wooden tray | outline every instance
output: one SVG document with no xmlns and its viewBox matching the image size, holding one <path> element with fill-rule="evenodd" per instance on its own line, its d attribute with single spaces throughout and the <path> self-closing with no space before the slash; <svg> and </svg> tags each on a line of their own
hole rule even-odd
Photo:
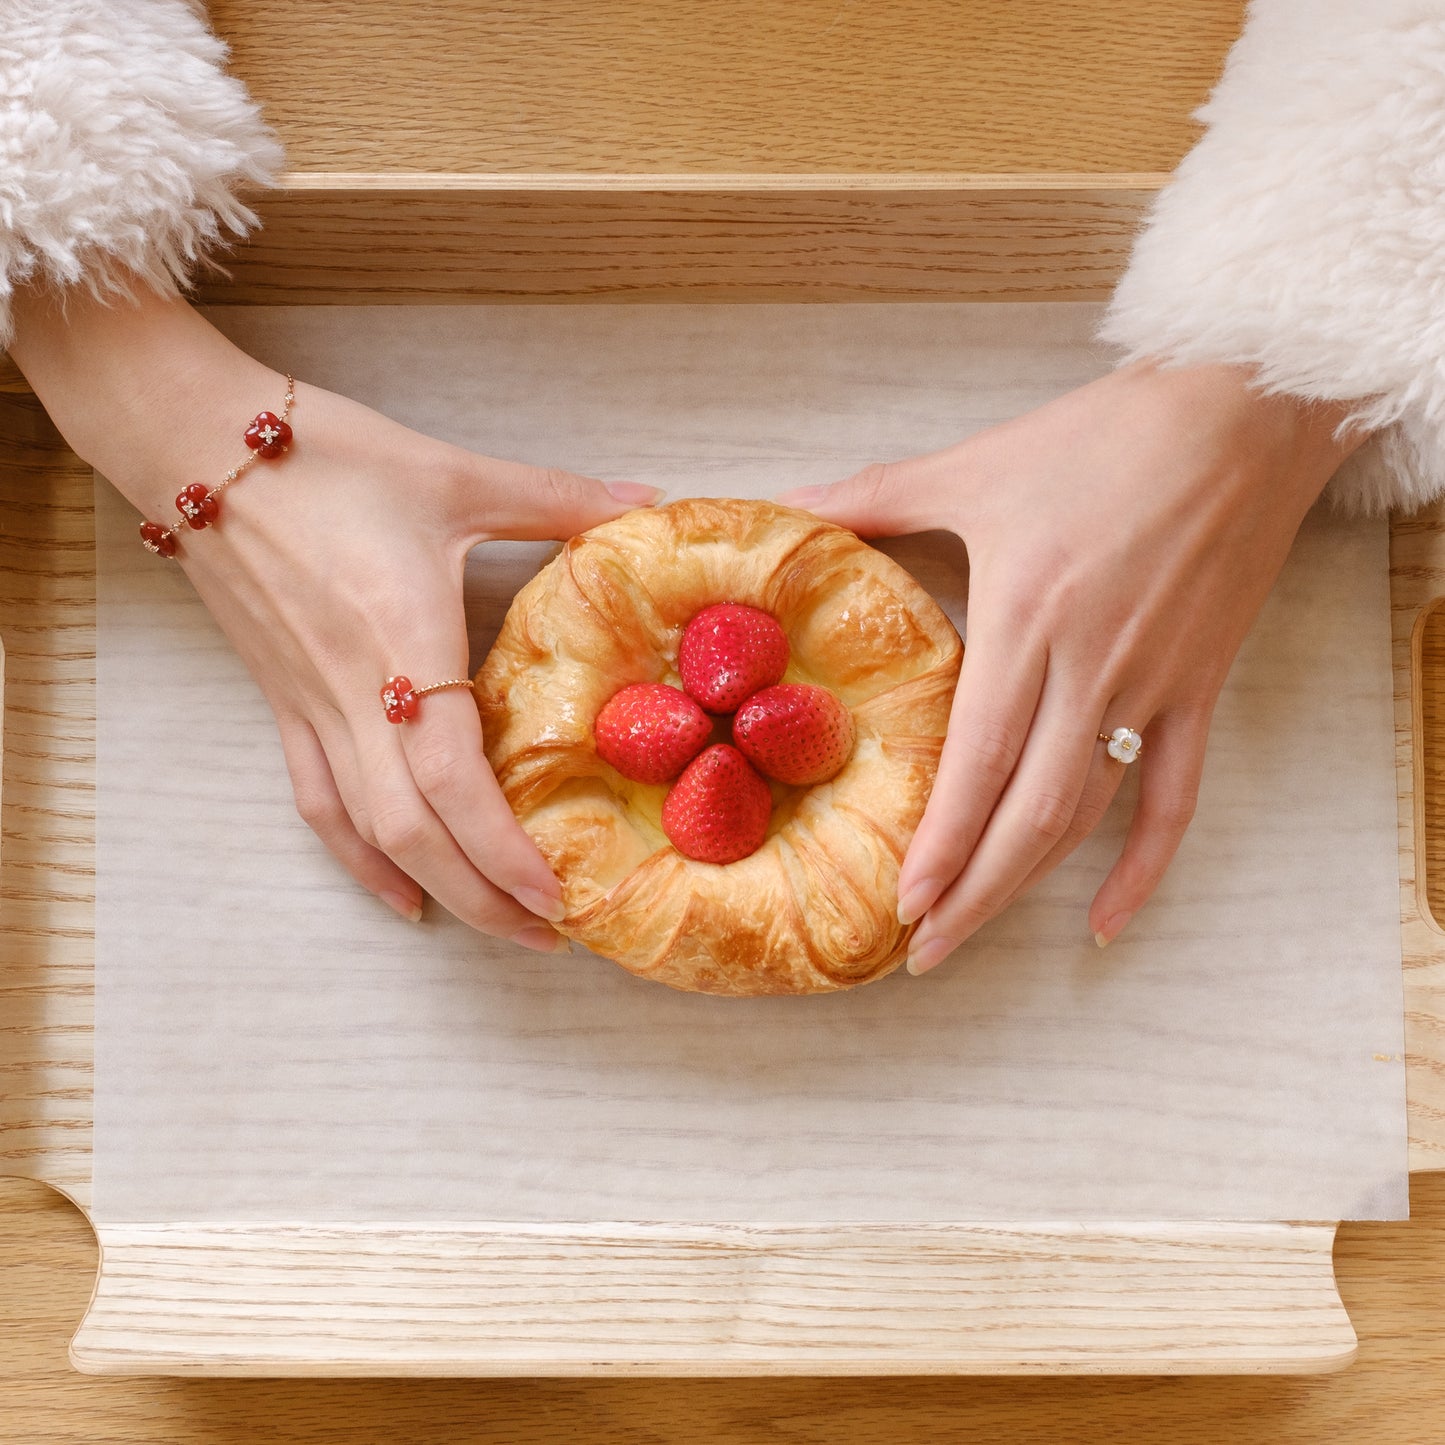
<svg viewBox="0 0 1445 1445">
<path fill-rule="evenodd" d="M 755 97 L 731 102 L 727 70 L 683 65 L 692 50 L 655 42 L 655 5 L 551 6 L 553 40 L 605 13 L 612 46 L 537 47 L 496 5 L 448 7 L 447 23 L 376 0 L 357 0 L 344 46 L 319 13 L 266 0 L 218 0 L 211 13 L 289 144 L 296 171 L 265 207 L 269 227 L 203 299 L 228 302 L 658 300 L 1101 299 L 1116 278 L 1138 215 L 1189 139 L 1186 119 L 1239 23 L 1237 0 L 1100 18 L 1088 0 L 1038 0 L 990 10 L 919 113 L 895 116 L 887 168 L 856 139 L 880 123 L 867 78 L 948 50 L 965 13 L 944 0 L 899 0 L 891 39 L 866 32 L 871 7 L 728 5 L 729 32 L 775 46 L 777 28 L 819 23 L 786 44 L 862 65 L 820 144 L 807 144 L 806 118 L 834 102 L 825 71 L 788 71 L 794 127 L 762 125 Z M 253 1374 L 726 1374 L 1309 1371 L 1347 1364 L 1356 1342 L 1332 1277 L 1333 1223 L 782 1228 L 234 1226 L 182 1222 L 101 1229 L 98 1291 L 71 1351 L 76 1365 L 95 1372 Z M 44 1180 L 86 1206 L 91 1179 L 94 806 L 94 571 L 90 479 L 13 373 L 0 376 L 0 630 L 6 653 L 0 1010 L 0 1171 Z M 1444 902 L 1445 774 L 1445 629 L 1429 614 L 1445 590 L 1445 509 L 1393 524 L 1391 552 L 1411 1169 L 1445 1168 L 1445 951 L 1427 899 Z M 1037 75 L 1005 74 L 988 57 L 1013 53 L 1010 26 L 1063 39 L 1036 55 Z M 564 141 L 541 126 L 508 127 L 534 94 L 565 97 L 571 124 Z M 360 48 L 379 86 L 336 78 L 337 58 Z M 615 85 L 616 57 L 642 55 L 652 87 Z M 475 137 L 500 138 L 507 164 L 474 171 Z M 925 114 L 972 118 L 942 142 Z M 417 124 L 418 100 L 465 125 Z M 621 166 L 588 136 L 632 142 Z M 1148 86 L 1129 88 L 1158 50 Z"/>
<path fill-rule="evenodd" d="M 177 1223 L 100 1228 L 103 1263 L 97 1297 L 74 1345 L 74 1360 L 86 1370 L 263 1373 L 868 1373 L 1322 1369 L 1349 1360 L 1355 1340 L 1333 1284 L 1331 1224 L 874 1227 L 811 1230 L 618 1226 L 595 1230 L 559 1227 L 237 1226 Z M 34 400 L 15 389 L 0 397 L 0 433 L 5 443 L 0 625 L 7 647 L 3 881 L 7 948 L 1 979 L 0 1071 L 6 1079 L 0 1169 L 50 1182 L 84 1206 L 90 1187 L 91 945 L 93 882 L 93 566 L 89 472 L 53 434 Z M 1442 798 L 1415 740 L 1440 723 L 1431 692 L 1413 682 L 1437 636 L 1428 609 L 1445 590 L 1445 518 L 1397 521 L 1392 537 L 1402 898 L 1412 1168 L 1442 1167 L 1445 1157 L 1445 975 L 1433 922 L 1417 901 L 1420 850 Z"/>
</svg>

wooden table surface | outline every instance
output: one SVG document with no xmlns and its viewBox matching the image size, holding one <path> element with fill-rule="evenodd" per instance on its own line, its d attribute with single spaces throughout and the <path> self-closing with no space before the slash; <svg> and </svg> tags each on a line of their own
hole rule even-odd
<svg viewBox="0 0 1445 1445">
<path fill-rule="evenodd" d="M 1239 23 L 1241 0 L 1015 0 L 1011 5 L 959 6 L 952 0 L 891 0 L 885 7 L 848 0 L 696 0 L 667 8 L 641 0 L 565 0 L 540 12 L 495 0 L 399 6 L 392 0 L 214 0 L 216 26 L 234 45 L 236 67 L 266 105 L 297 170 L 313 177 L 424 171 L 613 172 L 849 171 L 1114 174 L 1168 171 L 1190 142 L 1189 113 L 1205 95 Z M 0 1178 L 0 1442 L 137 1442 L 364 1441 L 651 1442 L 883 1442 L 993 1438 L 1007 1441 L 1292 1442 L 1428 1442 L 1445 1438 L 1445 1173 L 1413 1178 L 1411 1223 L 1343 1226 L 1335 1252 L 1340 1289 L 1360 1336 L 1359 1362 L 1340 1375 L 1301 1378 L 619 1381 L 303 1381 L 92 1379 L 69 1371 L 65 1347 L 87 1303 L 96 1262 L 94 1240 L 81 1212 L 41 1184 Z M 1426 709 L 1431 761 L 1445 758 L 1445 707 Z"/>
<path fill-rule="evenodd" d="M 1411 1223 L 1342 1226 L 1336 1250 L 1338 1283 L 1361 1340 L 1358 1362 L 1338 1375 L 1266 1378 L 641 1380 L 621 1381 L 374 1381 L 99 1379 L 70 1372 L 65 1348 L 88 1300 L 95 1263 L 94 1240 L 81 1213 L 40 1184 L 0 1179 L 0 1440 L 20 1445 L 250 1442 L 405 1442 L 409 1445 L 494 1441 L 512 1445 L 735 1444 L 778 1441 L 786 1445 L 895 1445 L 908 1441 L 1086 1442 L 1128 1440 L 1146 1445 L 1359 1444 L 1428 1445 L 1445 1437 L 1445 1173 L 1414 1177 Z"/>
</svg>

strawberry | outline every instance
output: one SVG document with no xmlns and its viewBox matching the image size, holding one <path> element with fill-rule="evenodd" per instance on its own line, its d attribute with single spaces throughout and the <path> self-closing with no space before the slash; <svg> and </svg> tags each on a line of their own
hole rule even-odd
<svg viewBox="0 0 1445 1445">
<path fill-rule="evenodd" d="M 711 734 L 712 723 L 697 703 L 677 688 L 663 684 L 647 683 L 625 686 L 608 701 L 600 711 L 593 727 L 598 754 L 625 777 L 636 782 L 661 783 L 673 781 L 704 745 Z"/>
<path fill-rule="evenodd" d="M 786 684 L 766 688 L 748 699 L 735 716 L 732 735 L 739 749 L 756 768 L 777 781 L 798 786 L 824 782 L 837 774 L 848 760 L 854 741 L 854 725 L 848 708 L 828 689 L 814 685 Z"/>
<path fill-rule="evenodd" d="M 681 854 L 699 861 L 722 864 L 737 861 L 753 853 L 764 842 L 771 812 L 772 798 L 767 784 L 733 746 L 724 743 L 710 746 L 689 764 L 667 795 L 661 814 L 664 833 Z"/>
<path fill-rule="evenodd" d="M 710 713 L 732 712 L 753 693 L 780 681 L 788 664 L 789 648 L 785 632 L 774 618 L 757 608 L 728 603 L 709 606 L 694 616 L 683 631 L 679 652 L 679 669 L 684 690 Z"/>
</svg>

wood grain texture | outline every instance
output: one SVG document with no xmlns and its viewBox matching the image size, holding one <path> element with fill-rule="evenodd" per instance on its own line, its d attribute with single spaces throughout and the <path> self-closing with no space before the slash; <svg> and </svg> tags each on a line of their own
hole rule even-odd
<svg viewBox="0 0 1445 1445">
<path fill-rule="evenodd" d="M 728 177 L 719 185 L 670 176 L 667 189 L 639 186 L 635 177 L 613 176 L 605 186 L 585 177 L 475 177 L 417 178 L 412 185 L 360 186 L 359 177 L 318 178 L 346 183 L 288 186 L 257 202 L 265 227 L 225 260 L 229 276 L 209 279 L 198 294 L 208 304 L 440 303 L 454 301 L 788 301 L 1104 299 L 1122 271 L 1139 217 L 1162 176 L 1105 177 L 1102 185 L 983 184 L 985 177 L 935 176 L 933 186 L 858 185 L 856 178 Z"/>
<path fill-rule="evenodd" d="M 3 402 L 9 440 L 4 507 L 4 589 L 0 625 L 10 646 L 4 883 L 8 919 L 18 946 L 6 956 L 6 1027 L 6 1170 L 55 1180 L 82 1199 L 88 1184 L 90 846 L 93 737 L 93 563 L 88 476 L 25 397 L 7 396 Z M 1445 582 L 1430 560 L 1441 544 L 1439 520 L 1396 523 L 1396 619 L 1410 637 L 1420 602 L 1445 590 Z M 1411 980 L 1412 1018 L 1439 1018 L 1439 989 L 1430 963 L 1417 949 L 1418 974 Z M 1433 1080 L 1438 1067 L 1429 1054 L 1436 1036 L 1428 1032 L 1411 1048 L 1411 1098 L 1422 1067 Z M 117 1300 L 139 1287 L 135 1279 L 120 1279 Z M 939 1367 L 912 1361 L 909 1370 Z M 728 1368 L 751 1368 L 741 1359 Z"/>
<path fill-rule="evenodd" d="M 38 1184 L 0 1180 L 0 1434 L 28 1445 L 251 1445 L 260 1435 L 312 1445 L 373 1445 L 405 1439 L 411 1445 L 638 1445 L 765 1445 L 890 1445 L 919 1440 L 954 1445 L 985 1439 L 1032 1445 L 1158 1442 L 1162 1445 L 1316 1445 L 1325 1440 L 1360 1445 L 1424 1445 L 1439 1438 L 1445 1401 L 1445 1173 L 1414 1178 L 1409 1223 L 1343 1225 L 1334 1255 L 1340 1291 L 1361 1338 L 1357 1361 L 1343 1372 L 1302 1377 L 964 1378 L 596 1380 L 92 1378 L 69 1369 L 66 1346 L 90 1297 L 96 1260 L 95 1238 L 81 1213 Z"/>
<path fill-rule="evenodd" d="M 544 8 L 489 0 L 397 7 L 388 0 L 356 0 L 342 17 L 318 0 L 216 0 L 211 18 L 233 48 L 233 63 L 286 145 L 290 170 L 259 206 L 267 226 L 200 292 L 206 303 L 503 300 L 787 300 L 1103 298 L 1121 270 L 1141 210 L 1197 134 L 1190 115 L 1207 94 L 1242 21 L 1242 0 L 1162 7 L 1145 0 L 1024 0 L 1008 6 L 962 6 L 951 0 L 893 0 L 883 7 L 850 0 L 694 0 L 665 6 L 653 0 L 568 0 Z"/>
<path fill-rule="evenodd" d="M 501 0 L 396 5 L 393 0 L 349 0 L 343 11 L 323 0 L 210 0 L 212 23 L 232 47 L 233 63 L 286 143 L 289 166 L 297 172 L 938 172 L 1171 171 L 1196 134 L 1190 116 L 1206 95 L 1242 22 L 1243 0 L 1198 0 L 1186 6 L 1144 0 L 1018 0 L 1006 5 L 963 5 L 954 0 L 787 0 L 558 0 L 545 6 Z"/>
<path fill-rule="evenodd" d="M 1438 704 L 1445 687 L 1445 669 L 1439 644 L 1425 645 L 1439 633 L 1428 625 L 1445 595 L 1445 509 L 1438 505 L 1416 516 L 1394 519 L 1391 537 L 1392 603 L 1396 685 L 1396 730 L 1400 809 L 1403 950 L 1411 1170 L 1445 1169 L 1445 935 L 1431 906 L 1431 858 L 1439 857 L 1445 799 L 1438 785 L 1445 728 Z M 1445 882 L 1445 870 L 1436 869 L 1432 880 L 1437 891 Z"/>
<path fill-rule="evenodd" d="M 1331 1262 L 1334 1226 L 1276 1225 L 1017 1226 L 768 1228 L 619 1225 L 440 1227 L 174 1224 L 102 1226 L 103 1265 L 92 1305 L 71 1348 L 72 1363 L 90 1373 L 531 1375 L 535 1376 L 1061 1373 L 1314 1371 L 1341 1367 L 1354 1357 L 1355 1337 L 1336 1292 Z"/>
<path fill-rule="evenodd" d="M 0 632 L 5 645 L 3 844 L 0 848 L 0 906 L 3 910 L 4 957 L 0 967 L 0 1172 L 47 1180 L 82 1203 L 88 1201 L 91 1176 L 94 864 L 94 549 L 90 471 L 65 446 L 32 396 L 6 391 L 0 395 Z"/>
<path fill-rule="evenodd" d="M 1186 113 L 1203 94 L 1238 23 L 1239 6 L 1030 4 L 1001 8 L 982 44 L 959 26 L 966 8 L 910 0 L 906 27 L 930 52 L 879 51 L 894 40 L 869 28 L 886 7 L 670 7 L 683 30 L 658 30 L 656 6 L 562 6 L 544 35 L 527 6 L 398 7 L 375 0 L 353 6 L 342 46 L 332 9 L 315 3 L 221 0 L 215 16 L 303 172 L 412 170 L 614 172 L 702 172 L 1167 170 L 1189 142 Z M 1173 1381 L 1141 1386 L 928 1382 L 556 1385 L 431 1383 L 337 1395 L 338 1386 L 202 1384 L 63 1381 L 79 1414 L 58 1416 L 53 1394 L 6 1396 L 26 1439 L 182 1439 L 216 1407 L 208 1438 L 251 1438 L 247 1401 L 308 1436 L 332 1423 L 354 1441 L 394 1419 L 413 1440 L 457 1439 L 456 1411 L 484 1407 L 474 1438 L 528 1439 L 749 1438 L 888 1440 L 921 1430 L 941 1440 L 1007 1424 L 1080 1439 L 1123 1416 L 1149 1438 L 1250 1439 L 1429 1438 L 1442 1408 L 1439 1293 L 1445 1274 L 1445 1195 L 1440 1177 L 1422 1181 L 1435 1212 L 1408 1226 L 1352 1226 L 1341 1252 L 1360 1268 L 1367 1346 L 1418 1371 L 1301 1385 Z M 0 986 L 0 1064 L 7 1087 L 0 1169 L 53 1177 L 82 1197 L 88 1180 L 89 766 L 86 753 L 90 608 L 83 557 L 89 542 L 74 459 L 65 460 L 22 398 L 29 420 L 5 413 L 0 623 L 10 644 L 3 880 L 7 950 Z M 372 270 L 336 248 L 353 224 L 384 250 L 389 214 L 362 215 L 352 190 L 305 216 L 301 176 L 281 203 L 299 205 L 294 233 L 269 274 L 238 269 L 235 299 L 358 299 L 649 295 L 643 266 L 613 287 L 596 275 L 593 236 L 578 259 L 487 259 L 480 273 L 458 254 L 418 264 L 418 250 L 462 249 L 478 211 L 440 213 L 436 229 Z M 787 258 L 788 273 L 719 274 L 714 256 L 674 280 L 720 299 L 770 299 L 786 292 L 845 300 L 909 257 L 914 222 L 857 246 L 858 268 L 831 280 L 809 250 L 805 225 Z M 74 1317 L 90 1242 L 74 1212 L 10 1183 L 31 1210 L 17 1214 L 22 1264 L 4 1298 L 25 1312 L 17 1337 L 33 1341 L 48 1315 L 44 1238 L 67 1229 Z M 981 265 L 938 264 L 863 295 L 1015 296 L 1038 236 L 1032 220 L 1019 241 L 1005 238 Z M 769 76 L 757 45 L 824 85 L 822 110 L 804 85 L 749 92 L 738 80 Z M 1099 295 L 1123 247 L 1106 234 L 1107 260 L 1085 259 L 1063 293 L 1044 287 L 1024 294 Z M 1428 960 L 1410 983 L 1412 1016 L 1439 1023 L 1439 989 Z M 969 81 L 954 101 L 936 88 L 917 112 L 899 76 Z M 1094 233 L 1078 225 L 1045 268 L 1098 246 Z M 1437 1036 L 1412 1022 L 1410 1089 Z M 851 120 L 826 107 L 840 73 L 851 77 Z M 764 202 L 731 241 L 765 245 Z M 37 504 L 38 456 L 48 456 L 61 485 Z M 98 1389 L 129 1412 L 116 1427 L 95 1418 Z M 593 17 L 610 22 L 609 44 L 633 36 L 630 49 L 591 43 Z M 1015 87 L 1014 51 L 1047 67 Z M 340 258 L 352 275 L 338 289 L 321 272 Z M 400 207 L 435 204 L 409 179 Z M 826 48 L 841 27 L 857 63 Z M 996 109 L 979 75 L 1016 103 Z M 1151 75 L 1147 96 L 1128 94 L 1135 73 Z M 930 66 L 956 39 L 967 52 Z M 934 270 L 958 290 L 930 290 Z M 997 255 L 1023 257 L 1010 275 Z"/>
<path fill-rule="evenodd" d="M 1422 749 L 1417 761 L 1420 795 L 1416 811 L 1425 822 L 1416 858 L 1424 886 L 1424 901 L 1432 921 L 1445 920 L 1445 831 L 1430 825 L 1431 820 L 1445 815 L 1445 757 L 1429 746 Z M 1428 607 L 1419 624 L 1419 649 L 1416 664 L 1416 681 L 1419 697 L 1419 735 L 1427 739 L 1445 735 L 1445 598 L 1442 603 Z"/>
</svg>

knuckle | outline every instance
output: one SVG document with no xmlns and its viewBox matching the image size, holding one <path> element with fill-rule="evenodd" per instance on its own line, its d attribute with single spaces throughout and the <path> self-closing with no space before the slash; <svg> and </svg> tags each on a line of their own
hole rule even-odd
<svg viewBox="0 0 1445 1445">
<path fill-rule="evenodd" d="M 361 839 L 375 849 L 380 847 L 372 824 L 370 812 L 364 807 L 358 806 L 350 815 L 353 826 Z"/>
<path fill-rule="evenodd" d="M 499 939 L 509 939 L 522 927 L 527 926 L 502 909 L 486 905 L 477 905 L 462 911 L 461 916 L 463 922 L 477 931 Z"/>
<path fill-rule="evenodd" d="M 559 509 L 568 508 L 575 505 L 578 499 L 578 479 L 571 473 L 563 469 L 554 467 L 545 467 L 541 472 L 539 479 L 539 487 L 545 499 Z"/>
<path fill-rule="evenodd" d="M 427 826 L 425 815 L 419 809 L 403 805 L 377 810 L 372 820 L 372 827 L 376 842 L 381 851 L 395 859 L 412 853 L 420 847 L 426 838 Z"/>
<path fill-rule="evenodd" d="M 521 928 L 541 923 L 540 919 L 486 881 L 474 878 L 464 881 L 457 881 L 438 900 L 460 921 L 474 930 L 496 938 L 508 939 Z"/>
<path fill-rule="evenodd" d="M 1043 578 L 1035 579 L 1032 573 L 1028 572 L 996 590 L 992 605 L 995 615 L 995 626 L 1006 635 L 1015 638 L 1026 638 L 1038 631 L 1040 607 L 1039 597 L 1043 589 Z"/>
<path fill-rule="evenodd" d="M 858 500 L 868 507 L 884 504 L 893 490 L 896 472 L 891 463 L 876 462 L 863 467 L 852 479 L 852 487 Z"/>
<path fill-rule="evenodd" d="M 1066 851 L 1070 851 L 1092 833 L 1102 820 L 1107 810 L 1107 801 L 1101 802 L 1094 801 L 1082 804 L 1060 841 L 1060 847 Z"/>
<path fill-rule="evenodd" d="M 980 781 L 992 787 L 996 793 L 1001 791 L 1011 775 L 1018 756 L 1018 745 L 1007 727 L 997 719 L 984 719 L 974 723 L 965 733 L 965 744 L 969 751 L 972 770 Z"/>
<path fill-rule="evenodd" d="M 1050 609 L 1054 618 L 1065 623 L 1075 621 L 1082 609 L 1094 601 L 1093 594 L 1097 585 L 1079 573 L 1071 559 L 1063 556 L 1053 556 L 1044 561 L 1041 576 L 1050 579 L 1049 592 Z"/>
<path fill-rule="evenodd" d="M 1002 897 L 975 896 L 959 901 L 948 910 L 947 917 L 940 920 L 940 930 L 955 936 L 968 936 L 988 922 L 1001 910 L 1006 900 Z"/>
<path fill-rule="evenodd" d="M 462 761 L 454 747 L 445 741 L 417 745 L 411 756 L 411 772 L 421 792 L 430 797 L 448 795 L 455 791 L 462 771 Z"/>
<path fill-rule="evenodd" d="M 1038 790 L 1030 795 L 1026 801 L 1024 813 L 1025 825 L 1034 835 L 1053 841 L 1061 839 L 1068 831 L 1076 815 L 1076 802 L 1053 790 Z"/>
<path fill-rule="evenodd" d="M 1171 794 L 1165 797 L 1150 800 L 1145 810 L 1146 817 L 1151 824 L 1170 833 L 1183 833 L 1189 826 L 1197 811 L 1197 790 Z"/>
<path fill-rule="evenodd" d="M 338 800 L 324 789 L 308 785 L 299 785 L 294 788 L 294 801 L 297 813 L 303 822 L 315 832 L 322 834 L 332 831 L 344 815 L 344 809 Z"/>
<path fill-rule="evenodd" d="M 1131 911 L 1136 911 L 1151 896 L 1164 874 L 1166 865 L 1158 859 L 1131 858 L 1127 857 L 1120 861 L 1115 881 L 1117 890 L 1116 897 L 1127 901 L 1125 905 Z"/>
<path fill-rule="evenodd" d="M 1107 814 L 1118 789 L 1112 779 L 1106 784 L 1101 785 L 1096 781 L 1091 781 L 1078 803 L 1067 836 L 1076 842 L 1092 833 Z"/>
</svg>

